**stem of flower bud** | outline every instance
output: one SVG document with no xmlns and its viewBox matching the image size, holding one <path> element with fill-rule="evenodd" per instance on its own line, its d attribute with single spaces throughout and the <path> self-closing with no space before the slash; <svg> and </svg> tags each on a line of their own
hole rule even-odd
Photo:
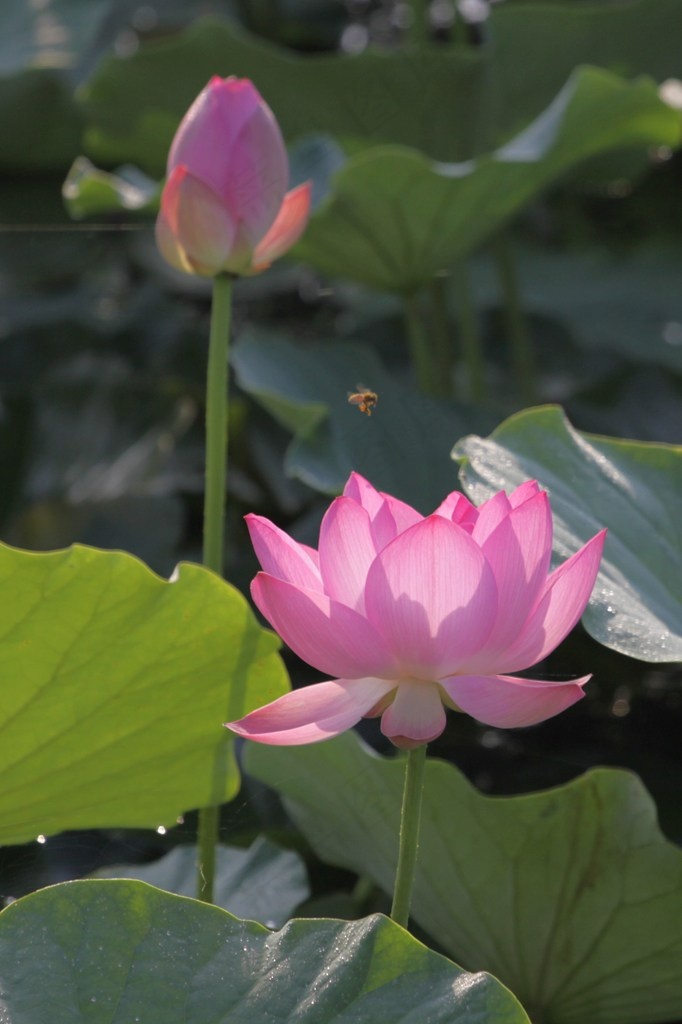
<svg viewBox="0 0 682 1024">
<path fill-rule="evenodd" d="M 228 435 L 228 357 L 231 320 L 232 278 L 227 274 L 220 274 L 214 278 L 207 375 L 206 412 L 205 486 L 203 540 L 203 564 L 222 576 L 223 568 Z M 219 807 L 215 805 L 199 810 L 197 895 L 200 900 L 211 903 L 213 899 L 215 868 L 215 854 L 218 837 Z"/>
<path fill-rule="evenodd" d="M 205 492 L 204 503 L 203 562 L 206 566 L 222 576 L 226 493 L 228 410 L 228 357 L 231 315 L 232 277 L 227 274 L 220 274 L 213 279 L 213 294 L 207 375 L 206 408 Z"/>
</svg>

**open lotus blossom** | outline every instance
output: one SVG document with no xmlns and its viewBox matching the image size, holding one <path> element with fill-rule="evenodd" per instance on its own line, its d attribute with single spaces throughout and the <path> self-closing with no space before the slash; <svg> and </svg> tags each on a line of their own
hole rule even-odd
<svg viewBox="0 0 682 1024">
<path fill-rule="evenodd" d="M 330 738 L 355 725 L 363 716 L 381 716 L 381 731 L 397 746 L 409 748 L 433 740 L 444 730 L 447 706 L 494 727 L 528 726 L 552 717 L 580 699 L 589 676 L 569 681 L 526 679 L 510 675 L 535 664 L 553 651 L 580 619 L 595 582 L 606 533 L 605 529 L 551 573 L 552 519 L 549 497 L 533 480 L 522 484 L 508 496 L 501 490 L 477 509 L 462 493 L 453 492 L 426 518 L 403 502 L 378 491 L 360 475 L 352 473 L 341 496 L 333 501 L 322 520 L 318 551 L 296 542 L 264 517 L 246 516 L 252 540 L 263 570 L 252 582 L 252 595 L 258 608 L 295 653 L 333 679 L 291 692 L 228 726 L 238 734 L 263 743 L 287 745 L 309 743 Z"/>
<path fill-rule="evenodd" d="M 263 270 L 297 241 L 306 226 L 310 210 L 311 188 L 309 182 L 286 193 L 289 171 L 283 137 L 273 113 L 249 80 L 213 77 L 183 118 L 172 143 L 156 229 L 157 244 L 164 258 L 173 266 L 188 273 L 213 276 L 219 273 L 250 274 Z"/>
</svg>

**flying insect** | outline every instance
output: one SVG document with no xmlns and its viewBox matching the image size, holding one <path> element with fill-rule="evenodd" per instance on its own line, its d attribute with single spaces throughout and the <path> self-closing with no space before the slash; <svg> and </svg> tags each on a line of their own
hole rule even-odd
<svg viewBox="0 0 682 1024">
<path fill-rule="evenodd" d="M 378 397 L 377 393 L 361 385 L 357 385 L 357 392 L 349 392 L 348 397 L 348 403 L 357 406 L 360 412 L 365 414 L 371 417 L 373 409 L 377 406 L 378 401 Z"/>
</svg>

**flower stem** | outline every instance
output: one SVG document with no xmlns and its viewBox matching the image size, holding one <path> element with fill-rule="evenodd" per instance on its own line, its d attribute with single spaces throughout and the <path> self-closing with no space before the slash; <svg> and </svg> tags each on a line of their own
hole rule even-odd
<svg viewBox="0 0 682 1024">
<path fill-rule="evenodd" d="M 375 884 L 369 876 L 361 875 L 357 880 L 352 892 L 352 900 L 355 906 L 358 916 L 366 916 L 369 912 L 368 908 L 375 894 L 376 890 Z"/>
<path fill-rule="evenodd" d="M 227 456 L 227 427 L 228 405 L 227 391 L 229 342 L 231 314 L 232 279 L 227 273 L 214 277 L 207 377 L 206 404 L 206 442 L 203 553 L 203 564 L 217 573 L 222 575 L 226 490 Z"/>
<path fill-rule="evenodd" d="M 213 897 L 215 874 L 216 848 L 219 828 L 219 807 L 215 806 L 200 808 L 198 816 L 197 856 L 197 899 L 209 903 L 213 903 Z"/>
<path fill-rule="evenodd" d="M 390 916 L 395 922 L 406 928 L 408 924 L 411 898 L 418 851 L 420 821 L 427 745 L 423 744 L 407 752 L 401 819 L 398 862 L 392 906 Z"/>
<path fill-rule="evenodd" d="M 469 397 L 472 402 L 479 403 L 487 398 L 482 348 L 475 306 L 472 299 L 467 264 L 462 258 L 452 267 L 452 276 L 456 299 L 460 343 L 467 373 Z"/>
<path fill-rule="evenodd" d="M 408 5 L 410 9 L 410 23 L 408 33 L 408 42 L 418 46 L 428 44 L 430 40 L 429 5 L 428 0 L 408 0 Z"/>
<path fill-rule="evenodd" d="M 502 293 L 504 321 L 510 347 L 514 378 L 524 404 L 531 405 L 538 402 L 535 359 L 527 321 L 523 311 L 517 274 L 511 246 L 507 235 L 500 232 L 495 239 L 493 245 L 493 253 L 498 279 Z"/>
<path fill-rule="evenodd" d="M 231 319 L 232 279 L 227 273 L 214 277 L 207 375 L 206 406 L 205 495 L 204 501 L 203 564 L 222 576 L 223 562 L 227 462 L 228 422 L 228 356 Z M 219 806 L 209 806 L 199 810 L 197 893 L 199 900 L 213 902 L 215 867 L 215 852 L 218 838 Z"/>
<path fill-rule="evenodd" d="M 432 324 L 433 349 L 439 370 L 439 392 L 443 397 L 451 398 L 453 393 L 453 359 L 454 355 L 448 316 L 446 289 L 447 278 L 438 274 L 431 282 L 430 289 Z"/>
<path fill-rule="evenodd" d="M 433 352 L 423 318 L 419 298 L 415 293 L 403 294 L 403 306 L 406 332 L 412 364 L 416 375 L 419 388 L 424 394 L 438 394 L 438 374 L 434 363 Z"/>
</svg>

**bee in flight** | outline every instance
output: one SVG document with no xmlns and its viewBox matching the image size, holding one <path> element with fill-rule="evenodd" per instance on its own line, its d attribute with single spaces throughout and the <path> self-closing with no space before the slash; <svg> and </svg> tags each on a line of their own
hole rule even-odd
<svg viewBox="0 0 682 1024">
<path fill-rule="evenodd" d="M 372 415 L 372 411 L 376 406 L 378 402 L 378 394 L 366 388 L 362 385 L 357 385 L 357 392 L 349 392 L 348 397 L 348 403 L 357 406 L 360 412 L 370 416 Z"/>
</svg>

